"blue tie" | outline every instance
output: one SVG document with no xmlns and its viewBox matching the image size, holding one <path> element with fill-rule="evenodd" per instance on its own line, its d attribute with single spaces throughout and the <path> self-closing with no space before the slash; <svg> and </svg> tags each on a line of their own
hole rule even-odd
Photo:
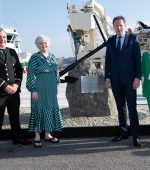
<svg viewBox="0 0 150 170">
<path fill-rule="evenodd" d="M 121 36 L 118 36 L 118 38 L 117 47 L 116 47 L 119 54 L 121 53 Z"/>
</svg>

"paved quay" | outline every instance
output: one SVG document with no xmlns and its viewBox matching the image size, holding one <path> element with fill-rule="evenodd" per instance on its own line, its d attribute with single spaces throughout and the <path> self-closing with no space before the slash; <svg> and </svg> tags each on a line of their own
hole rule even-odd
<svg viewBox="0 0 150 170">
<path fill-rule="evenodd" d="M 60 143 L 56 144 L 48 143 L 42 141 L 43 147 L 38 149 L 33 147 L 33 145 L 25 146 L 13 146 L 10 140 L 6 141 L 0 141 L 0 170 L 149 170 L 150 166 L 150 136 L 141 137 L 142 144 L 142 148 L 134 148 L 132 145 L 132 139 L 131 137 L 127 140 L 122 141 L 118 143 L 111 142 L 112 137 L 87 138 L 75 138 L 61 139 Z"/>
</svg>

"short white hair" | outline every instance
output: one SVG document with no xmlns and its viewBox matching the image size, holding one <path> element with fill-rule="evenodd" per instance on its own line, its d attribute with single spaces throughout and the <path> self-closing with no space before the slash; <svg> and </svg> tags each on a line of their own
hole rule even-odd
<svg viewBox="0 0 150 170">
<path fill-rule="evenodd" d="M 35 43 L 38 48 L 38 46 L 39 42 L 44 41 L 46 41 L 49 47 L 51 44 L 51 43 L 48 37 L 44 35 L 40 35 L 35 39 Z"/>
</svg>

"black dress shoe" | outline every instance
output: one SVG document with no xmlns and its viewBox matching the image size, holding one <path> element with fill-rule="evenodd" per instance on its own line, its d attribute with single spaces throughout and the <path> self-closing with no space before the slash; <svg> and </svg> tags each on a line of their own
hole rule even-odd
<svg viewBox="0 0 150 170">
<path fill-rule="evenodd" d="M 125 139 L 129 139 L 127 138 L 129 137 L 127 132 L 121 132 L 118 136 L 112 139 L 112 142 L 117 142 Z"/>
<path fill-rule="evenodd" d="M 27 140 L 23 139 L 25 140 L 20 139 L 22 140 L 13 140 L 13 144 L 16 145 L 28 145 L 32 144 L 32 141 Z"/>
<path fill-rule="evenodd" d="M 133 138 L 133 142 L 135 147 L 141 147 L 141 143 L 139 138 Z"/>
</svg>

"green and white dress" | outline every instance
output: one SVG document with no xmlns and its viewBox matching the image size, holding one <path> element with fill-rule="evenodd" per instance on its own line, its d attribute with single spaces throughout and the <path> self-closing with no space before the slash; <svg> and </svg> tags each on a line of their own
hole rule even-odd
<svg viewBox="0 0 150 170">
<path fill-rule="evenodd" d="M 38 98 L 35 102 L 31 100 L 31 113 L 29 121 L 29 127 L 28 129 L 30 132 L 35 131 L 41 132 L 42 131 L 54 132 L 55 131 L 61 131 L 63 127 L 63 124 L 61 115 L 60 110 L 58 105 L 57 94 L 57 86 L 59 82 L 59 77 L 57 60 L 53 54 L 49 54 L 47 58 L 42 55 L 40 52 L 33 54 L 30 59 L 28 65 L 28 70 L 26 86 L 29 91 L 32 92 L 37 92 L 38 94 Z"/>
<path fill-rule="evenodd" d="M 148 52 L 144 52 L 142 58 L 142 77 L 144 77 L 143 88 L 143 96 L 146 97 L 149 107 L 149 111 L 150 109 L 150 53 Z"/>
</svg>

